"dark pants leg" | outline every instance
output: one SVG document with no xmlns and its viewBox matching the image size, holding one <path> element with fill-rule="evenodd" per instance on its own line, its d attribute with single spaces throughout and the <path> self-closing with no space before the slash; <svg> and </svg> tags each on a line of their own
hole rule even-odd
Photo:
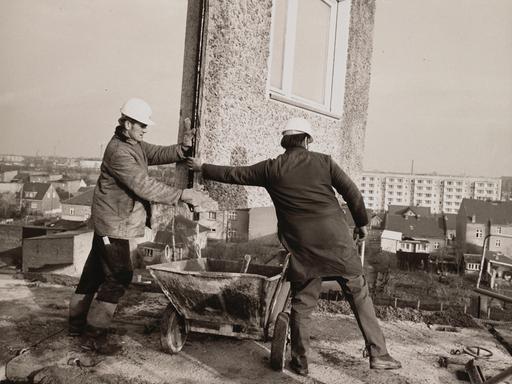
<svg viewBox="0 0 512 384">
<path fill-rule="evenodd" d="M 292 361 L 297 365 L 301 367 L 307 368 L 307 355 L 309 350 L 310 340 L 311 315 L 317 304 L 321 289 L 321 279 L 317 278 L 302 282 L 291 282 L 292 299 L 291 320 L 290 326 L 291 332 L 291 351 Z"/>
<path fill-rule="evenodd" d="M 373 303 L 369 294 L 368 288 L 365 277 L 362 274 L 357 276 L 345 276 L 336 278 L 341 287 L 351 307 L 363 336 L 367 350 L 371 356 L 382 356 L 388 354 L 385 339 L 377 319 L 374 308 Z"/>
<path fill-rule="evenodd" d="M 132 279 L 133 273 L 133 269 L 130 256 L 129 241 L 122 239 L 109 238 L 110 244 L 105 246 L 101 236 L 94 234 L 92 249 L 85 264 L 80 280 L 75 293 L 80 294 L 93 294 L 97 292 L 97 299 L 103 301 L 111 303 L 118 303 Z"/>
<path fill-rule="evenodd" d="M 131 281 L 133 273 L 128 240 L 109 238 L 110 244 L 105 245 L 101 236 L 94 234 L 92 248 L 84 267 L 81 277 L 70 306 L 70 326 L 75 327 L 85 325 L 88 313 L 89 321 L 100 327 L 108 327 L 108 323 L 112 316 L 116 306 Z M 97 292 L 96 302 L 90 312 L 89 311 L 92 298 Z M 83 296 L 87 300 L 82 300 Z"/>
</svg>

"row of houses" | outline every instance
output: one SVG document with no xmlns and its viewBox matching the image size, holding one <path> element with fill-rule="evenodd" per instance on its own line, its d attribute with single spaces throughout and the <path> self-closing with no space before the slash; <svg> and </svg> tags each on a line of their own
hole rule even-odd
<svg viewBox="0 0 512 384">
<path fill-rule="evenodd" d="M 95 169 L 99 169 L 101 163 L 101 159 L 88 158 L 84 159 L 76 158 L 69 158 L 49 156 L 32 156 L 10 155 L 0 155 L 0 162 L 1 162 L 7 165 L 16 166 L 29 166 L 33 167 L 44 164 L 62 168 L 74 168 Z"/>
<path fill-rule="evenodd" d="M 4 196 L 10 196 L 10 202 L 15 205 L 20 209 L 25 208 L 27 214 L 38 216 L 55 216 L 66 210 L 66 216 L 74 216 L 74 211 L 78 213 L 75 217 L 70 218 L 78 221 L 87 219 L 90 214 L 90 209 L 83 208 L 86 204 L 82 203 L 83 198 L 77 200 L 71 199 L 84 193 L 89 189 L 83 179 L 71 178 L 62 175 L 39 172 L 26 172 L 9 171 L 1 173 L 0 184 L 0 195 Z"/>
<path fill-rule="evenodd" d="M 503 292 L 509 289 L 512 294 L 512 201 L 484 201 L 476 199 L 463 199 L 458 215 L 440 215 L 432 214 L 429 209 L 424 207 L 390 206 L 385 218 L 384 230 L 381 235 L 381 250 L 396 254 L 399 266 L 408 269 L 426 268 L 435 266 L 437 270 L 471 273 L 481 273 L 491 289 L 499 289 Z"/>
</svg>

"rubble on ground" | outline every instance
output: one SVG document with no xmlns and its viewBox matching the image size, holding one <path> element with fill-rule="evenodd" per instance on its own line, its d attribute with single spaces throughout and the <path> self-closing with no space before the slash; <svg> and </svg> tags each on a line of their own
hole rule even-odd
<svg viewBox="0 0 512 384">
<path fill-rule="evenodd" d="M 450 309 L 445 311 L 437 311 L 433 312 L 417 310 L 412 308 L 401 308 L 390 306 L 375 306 L 376 316 L 383 321 L 391 321 L 395 320 L 410 321 L 419 323 L 447 325 L 457 327 L 474 328 L 478 326 L 471 316 L 460 311 Z M 346 300 L 337 301 L 329 300 L 319 300 L 318 306 L 317 310 L 321 313 L 342 314 L 349 315 L 353 314 Z"/>
</svg>

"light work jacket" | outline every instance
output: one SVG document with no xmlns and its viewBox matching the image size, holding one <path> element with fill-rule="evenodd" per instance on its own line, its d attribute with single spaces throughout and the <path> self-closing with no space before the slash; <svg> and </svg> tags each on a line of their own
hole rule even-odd
<svg viewBox="0 0 512 384">
<path fill-rule="evenodd" d="M 175 204 L 180 198 L 182 190 L 172 187 L 149 176 L 147 166 L 173 163 L 185 159 L 181 145 L 162 146 L 150 144 L 143 141 L 140 143 L 123 135 L 118 127 L 115 134 L 107 145 L 100 170 L 100 175 L 94 193 L 92 207 L 92 221 L 95 232 L 101 236 L 108 236 L 121 239 L 128 239 L 143 236 L 146 222 L 149 218 L 151 202 L 170 204 Z"/>
</svg>

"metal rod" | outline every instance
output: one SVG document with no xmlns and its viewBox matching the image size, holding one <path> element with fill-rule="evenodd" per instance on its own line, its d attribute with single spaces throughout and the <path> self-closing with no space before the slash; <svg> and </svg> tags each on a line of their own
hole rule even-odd
<svg viewBox="0 0 512 384">
<path fill-rule="evenodd" d="M 512 297 L 511 297 L 501 294 L 485 289 L 481 288 L 475 288 L 474 291 L 480 294 L 488 296 L 504 301 L 512 303 Z"/>
<path fill-rule="evenodd" d="M 495 384 L 501 382 L 501 381 L 509 376 L 512 376 L 512 367 L 509 367 L 500 373 L 494 376 L 483 382 L 483 384 Z"/>
</svg>

